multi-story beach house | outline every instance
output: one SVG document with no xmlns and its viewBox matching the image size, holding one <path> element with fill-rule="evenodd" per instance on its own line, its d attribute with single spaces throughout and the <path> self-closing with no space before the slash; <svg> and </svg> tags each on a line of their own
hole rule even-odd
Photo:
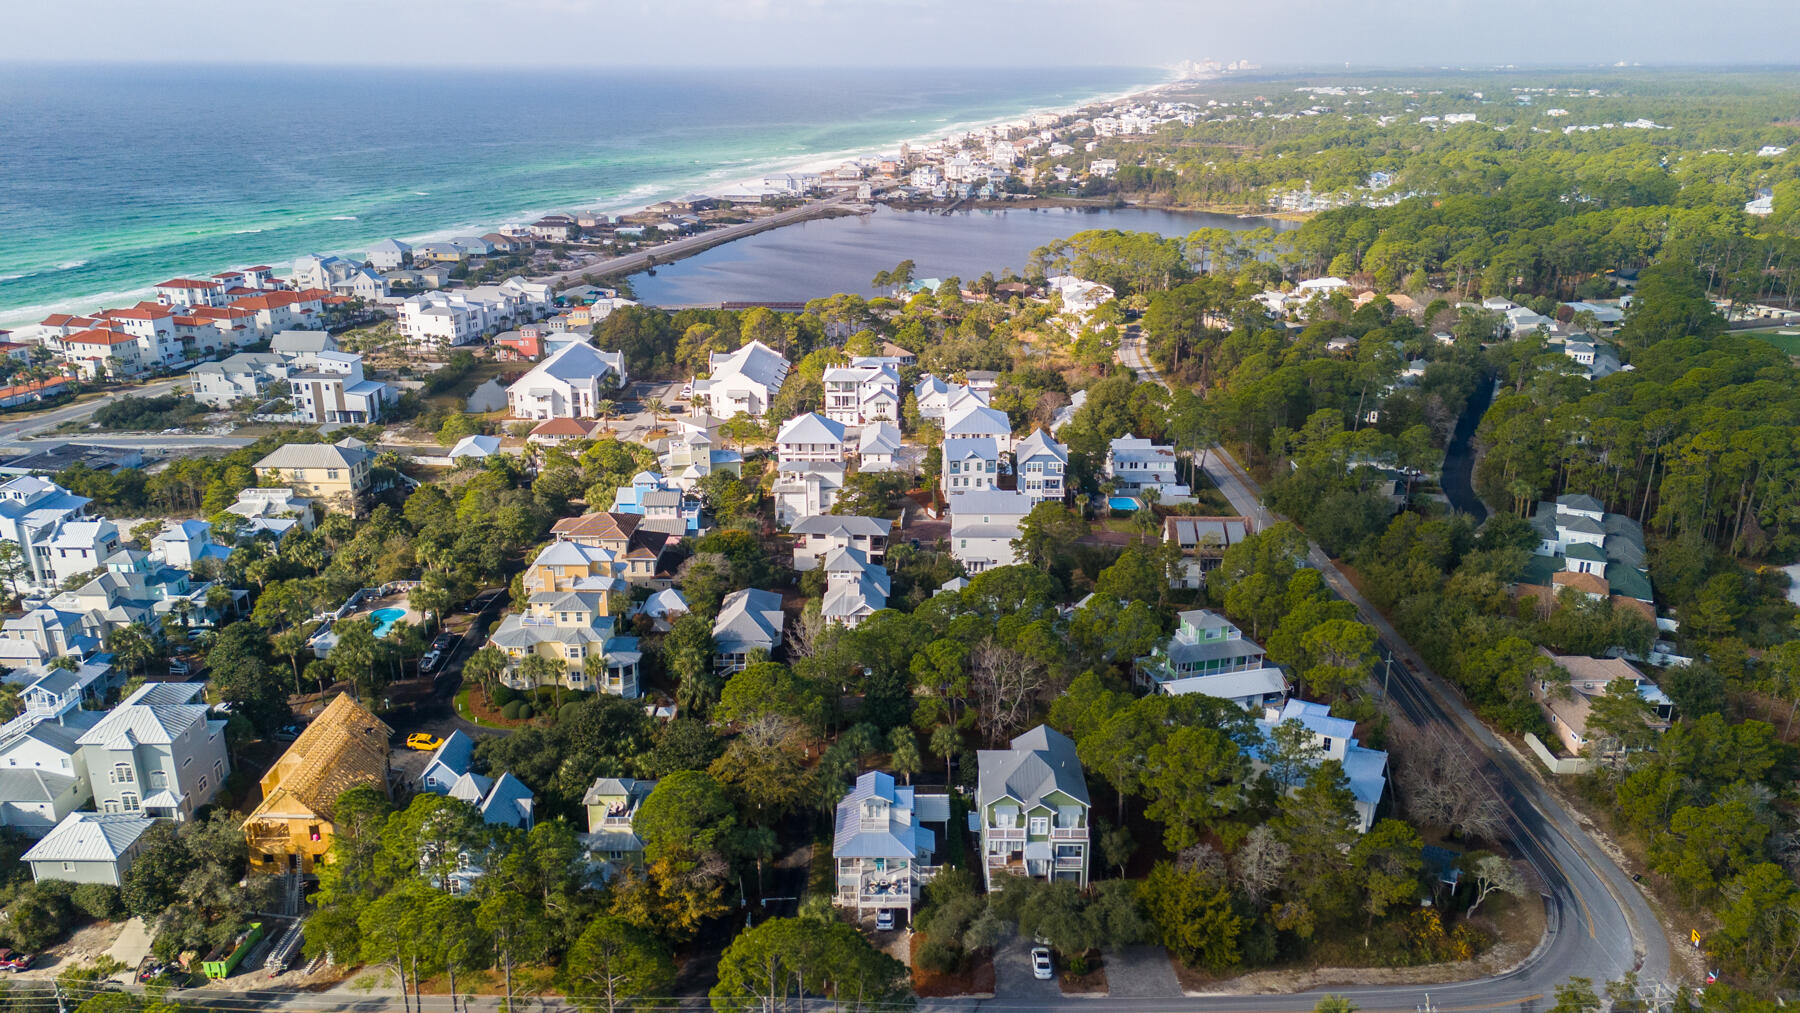
<svg viewBox="0 0 1800 1013">
<path fill-rule="evenodd" d="M 778 525 L 790 528 L 803 519 L 828 514 L 842 489 L 845 477 L 845 465 L 840 463 L 804 462 L 788 462 L 779 465 L 777 477 L 772 489 Z"/>
<path fill-rule="evenodd" d="M 772 655 L 783 643 L 785 623 L 781 595 L 777 592 L 754 589 L 742 589 L 726 595 L 713 625 L 714 669 L 717 674 L 728 675 L 748 667 L 750 654 L 759 651 Z"/>
<path fill-rule="evenodd" d="M 802 572 L 816 568 L 831 550 L 843 548 L 860 550 L 869 562 L 879 564 L 883 562 L 893 522 L 884 518 L 874 518 L 857 515 L 824 515 L 804 517 L 795 522 L 789 530 L 797 539 L 793 552 L 793 568 Z"/>
<path fill-rule="evenodd" d="M 365 378 L 361 354 L 341 352 L 321 352 L 309 357 L 309 368 L 289 372 L 290 398 L 298 415 L 310 424 L 367 424 L 381 421 L 388 406 L 398 400 L 398 391 L 386 383 Z"/>
<path fill-rule="evenodd" d="M 909 920 L 926 884 L 936 872 L 937 835 L 924 823 L 947 824 L 950 815 L 949 796 L 940 792 L 920 794 L 913 787 L 897 785 L 892 775 L 876 770 L 859 775 L 852 790 L 837 804 L 832 855 L 837 867 L 835 904 L 855 911 L 859 918 L 869 909 L 904 912 Z"/>
<path fill-rule="evenodd" d="M 574 342 L 565 346 L 535 366 L 509 387 L 507 393 L 511 415 L 516 418 L 543 420 L 558 418 L 597 418 L 599 402 L 626 385 L 627 379 L 622 352 L 603 352 L 587 342 Z"/>
<path fill-rule="evenodd" d="M 1254 533 L 1254 522 L 1247 517 L 1211 516 L 1171 516 L 1164 519 L 1164 543 L 1178 547 L 1181 553 L 1181 561 L 1176 572 L 1170 575 L 1170 587 L 1194 589 L 1202 586 L 1207 574 L 1220 565 L 1225 550 Z"/>
<path fill-rule="evenodd" d="M 1015 447 L 1014 452 L 1017 489 L 1035 502 L 1062 502 L 1066 494 L 1066 474 L 1068 462 L 1068 447 L 1056 442 L 1044 429 L 1035 430 Z"/>
<path fill-rule="evenodd" d="M 259 397 L 269 385 L 286 377 L 287 361 L 279 355 L 247 352 L 234 354 L 220 361 L 202 363 L 189 372 L 193 385 L 193 396 L 197 402 L 216 408 L 229 405 L 237 401 Z"/>
<path fill-rule="evenodd" d="M 776 439 L 778 461 L 782 463 L 801 462 L 842 463 L 845 458 L 845 425 L 815 413 L 808 413 L 789 420 L 781 426 Z"/>
<path fill-rule="evenodd" d="M 991 438 L 1000 453 L 1010 452 L 1012 448 L 1011 424 L 1005 413 L 991 407 L 972 395 L 950 406 L 945 417 L 943 436 L 946 442 L 955 439 Z"/>
<path fill-rule="evenodd" d="M 713 353 L 709 360 L 710 377 L 692 382 L 694 398 L 707 400 L 709 414 L 726 420 L 738 414 L 748 414 L 755 419 L 764 415 L 784 383 L 790 368 L 788 361 L 779 353 L 754 339 L 732 353 Z"/>
<path fill-rule="evenodd" d="M 1020 525 L 1036 503 L 1023 491 L 987 490 L 954 493 L 947 498 L 951 521 L 950 543 L 952 556 L 972 575 L 994 567 L 1014 565 L 1019 561 L 1013 542 L 1020 537 Z"/>
<path fill-rule="evenodd" d="M 1012 740 L 1007 750 L 982 750 L 977 753 L 979 769 L 976 806 L 979 822 L 985 886 L 991 891 L 1005 874 L 1068 881 L 1084 888 L 1087 884 L 1091 800 L 1073 741 L 1042 724 Z"/>
<path fill-rule="evenodd" d="M 852 549 L 835 549 L 826 556 L 821 565 L 826 574 L 827 582 L 821 606 L 821 617 L 825 622 L 854 628 L 876 612 L 886 608 L 891 589 L 890 575 L 884 567 L 870 563 L 863 551 Z"/>
<path fill-rule="evenodd" d="M 59 581 L 52 557 L 51 543 L 65 524 L 86 517 L 90 499 L 75 495 L 49 479 L 33 476 L 21 476 L 0 484 L 0 539 L 17 544 L 25 571 L 18 584 L 41 589 L 54 588 Z M 92 569 L 96 561 L 83 569 Z"/>
<path fill-rule="evenodd" d="M 1331 716 L 1329 705 L 1290 698 L 1280 705 L 1271 705 L 1256 725 L 1265 741 L 1270 741 L 1275 726 L 1295 721 L 1311 734 L 1315 751 L 1314 764 L 1333 759 L 1340 764 L 1352 794 L 1358 833 L 1367 833 L 1374 823 L 1376 810 L 1385 791 L 1388 756 L 1386 752 L 1362 747 L 1355 735 L 1355 721 Z M 1251 750 L 1252 767 L 1260 774 L 1269 771 L 1260 750 Z M 1299 783 L 1286 785 L 1288 791 L 1298 789 Z"/>
<path fill-rule="evenodd" d="M 901 384 L 897 366 L 884 360 L 861 365 L 828 368 L 823 375 L 825 415 L 830 419 L 848 426 L 855 426 L 877 421 L 898 421 L 900 413 Z"/>
<path fill-rule="evenodd" d="M 587 814 L 588 831 L 582 842 L 600 879 L 607 880 L 629 866 L 641 863 L 645 844 L 634 832 L 633 822 L 641 805 L 655 789 L 657 780 L 601 777 L 595 780 L 582 798 Z"/>
<path fill-rule="evenodd" d="M 1152 490 L 1166 503 L 1187 498 L 1190 494 L 1188 487 L 1178 482 L 1176 476 L 1176 455 L 1173 446 L 1153 444 L 1150 440 L 1136 437 L 1128 433 L 1110 443 L 1103 471 L 1105 479 L 1112 482 L 1117 493 L 1129 496 Z"/>
<path fill-rule="evenodd" d="M 942 442 L 941 481 L 944 492 L 948 495 L 992 489 L 997 485 L 1001 453 L 993 437 L 947 437 Z"/>
<path fill-rule="evenodd" d="M 257 462 L 253 469 L 260 478 L 287 486 L 300 495 L 318 501 L 326 510 L 359 515 L 362 510 L 364 494 L 370 489 L 372 456 L 360 441 L 346 439 L 334 444 L 285 444 Z"/>
<path fill-rule="evenodd" d="M 1172 637 L 1148 656 L 1136 659 L 1135 680 L 1139 686 L 1172 694 L 1198 693 L 1234 701 L 1258 709 L 1285 696 L 1287 683 L 1279 669 L 1266 663 L 1266 652 L 1226 618 L 1205 608 L 1178 613 L 1178 628 Z"/>
<path fill-rule="evenodd" d="M 209 707 L 202 701 L 203 683 L 150 682 L 137 689 L 77 738 L 97 808 L 103 813 L 141 813 L 148 816 L 187 820 L 216 797 L 231 769 L 225 741 L 225 721 L 208 718 Z"/>
</svg>

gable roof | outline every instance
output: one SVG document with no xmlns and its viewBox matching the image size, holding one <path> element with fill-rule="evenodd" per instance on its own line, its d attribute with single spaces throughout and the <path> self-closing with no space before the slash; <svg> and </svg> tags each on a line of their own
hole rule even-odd
<svg viewBox="0 0 1800 1013">
<path fill-rule="evenodd" d="M 780 643 L 785 621 L 781 607 L 781 597 L 777 592 L 754 589 L 743 589 L 726 596 L 714 624 L 715 646 L 719 653 L 727 653 L 738 647 L 774 646 Z"/>
<path fill-rule="evenodd" d="M 828 419 L 817 413 L 808 413 L 789 420 L 781 426 L 776 439 L 778 444 L 798 443 L 803 444 L 843 444 L 845 436 L 845 425 Z"/>
<path fill-rule="evenodd" d="M 331 819 L 338 796 L 351 787 L 371 783 L 387 791 L 388 741 L 394 731 L 347 694 L 340 694 L 314 719 L 263 778 L 264 800 L 245 822 L 249 824 L 266 815 L 286 815 L 293 801 L 323 819 Z"/>
<path fill-rule="evenodd" d="M 710 382 L 715 385 L 728 378 L 740 377 L 772 390 L 781 386 L 791 368 L 784 356 L 759 341 L 753 340 L 737 350 L 724 356 L 715 356 L 712 360 Z"/>
<path fill-rule="evenodd" d="M 1014 452 L 1016 460 L 1022 463 L 1037 456 L 1049 456 L 1066 464 L 1068 460 L 1068 449 L 1050 437 L 1042 427 L 1036 429 L 1017 445 Z"/>
<path fill-rule="evenodd" d="M 1001 798 L 1010 797 L 1030 808 L 1052 792 L 1060 792 L 1084 805 L 1091 804 L 1085 779 L 1072 739 L 1041 724 L 1013 739 L 1008 750 L 983 750 L 978 752 L 978 800 L 984 806 Z"/>
</svg>

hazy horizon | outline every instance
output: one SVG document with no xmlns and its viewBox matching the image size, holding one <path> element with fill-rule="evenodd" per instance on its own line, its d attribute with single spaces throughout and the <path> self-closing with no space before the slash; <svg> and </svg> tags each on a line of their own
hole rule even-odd
<svg viewBox="0 0 1800 1013">
<path fill-rule="evenodd" d="M 381 4 L 326 0 L 289 8 L 256 5 L 225 16 L 212 0 L 69 0 L 55 5 L 8 4 L 11 29 L 0 41 L 0 62 L 23 64 L 266 64 L 375 67 L 490 66 L 527 73 L 559 68 L 716 67 L 720 69 L 869 66 L 872 50 L 882 63 L 919 67 L 1167 66 L 1187 59 L 1246 60 L 1282 69 L 1393 69 L 1598 68 L 1617 63 L 1680 67 L 1794 66 L 1791 39 L 1800 28 L 1800 6 L 1789 0 L 1741 0 L 1704 8 L 1668 0 L 1640 0 L 1625 17 L 1617 2 L 1524 0 L 1508 7 L 1463 0 L 1404 0 L 1328 7 L 1309 0 L 1278 0 L 1254 5 L 1214 0 L 1112 0 L 1103 11 L 1069 0 L 732 0 L 670 0 L 624 3 L 607 0 L 519 0 L 501 5 L 463 0 L 396 0 Z M 85 25 L 107 25 L 104 35 L 81 30 Z"/>
</svg>

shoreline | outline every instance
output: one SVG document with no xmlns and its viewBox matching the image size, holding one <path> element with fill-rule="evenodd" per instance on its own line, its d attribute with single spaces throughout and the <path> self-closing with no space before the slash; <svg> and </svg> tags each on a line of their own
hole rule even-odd
<svg viewBox="0 0 1800 1013">
<path fill-rule="evenodd" d="M 467 222 L 412 234 L 381 236 L 357 246 L 307 251 L 316 254 L 361 257 L 369 245 L 391 237 L 412 245 L 445 240 L 457 235 L 477 234 L 560 211 L 594 211 L 615 217 L 642 212 L 652 204 L 697 190 L 718 189 L 786 172 L 815 172 L 867 154 L 944 139 L 1036 115 L 1068 115 L 1081 109 L 1155 96 L 1177 81 L 1137 84 L 1125 91 L 1099 95 L 1058 106 L 1027 106 L 1005 116 L 944 122 L 926 131 L 873 145 L 811 153 L 789 161 L 772 161 L 761 165 L 721 165 L 665 183 L 640 183 L 612 200 L 570 202 L 516 212 L 505 221 Z M 0 305 L 0 330 L 28 327 L 53 314 L 86 315 L 115 305 L 126 306 L 154 296 L 153 281 L 142 286 L 89 293 L 27 305 L 11 311 Z M 218 271 L 239 270 L 253 263 L 271 263 L 280 271 L 290 270 L 293 260 L 266 259 L 211 266 L 171 269 L 170 277 L 208 276 Z M 739 171 L 750 174 L 733 179 Z"/>
</svg>

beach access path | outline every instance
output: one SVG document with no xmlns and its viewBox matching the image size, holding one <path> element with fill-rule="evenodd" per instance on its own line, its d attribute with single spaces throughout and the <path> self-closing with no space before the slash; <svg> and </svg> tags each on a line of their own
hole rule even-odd
<svg viewBox="0 0 1800 1013">
<path fill-rule="evenodd" d="M 812 202 L 756 220 L 707 231 L 640 251 L 592 263 L 581 267 L 538 277 L 533 280 L 559 285 L 591 275 L 598 278 L 631 274 L 693 255 L 718 245 L 774 228 L 825 216 L 855 203 L 853 194 L 845 194 Z"/>
</svg>

